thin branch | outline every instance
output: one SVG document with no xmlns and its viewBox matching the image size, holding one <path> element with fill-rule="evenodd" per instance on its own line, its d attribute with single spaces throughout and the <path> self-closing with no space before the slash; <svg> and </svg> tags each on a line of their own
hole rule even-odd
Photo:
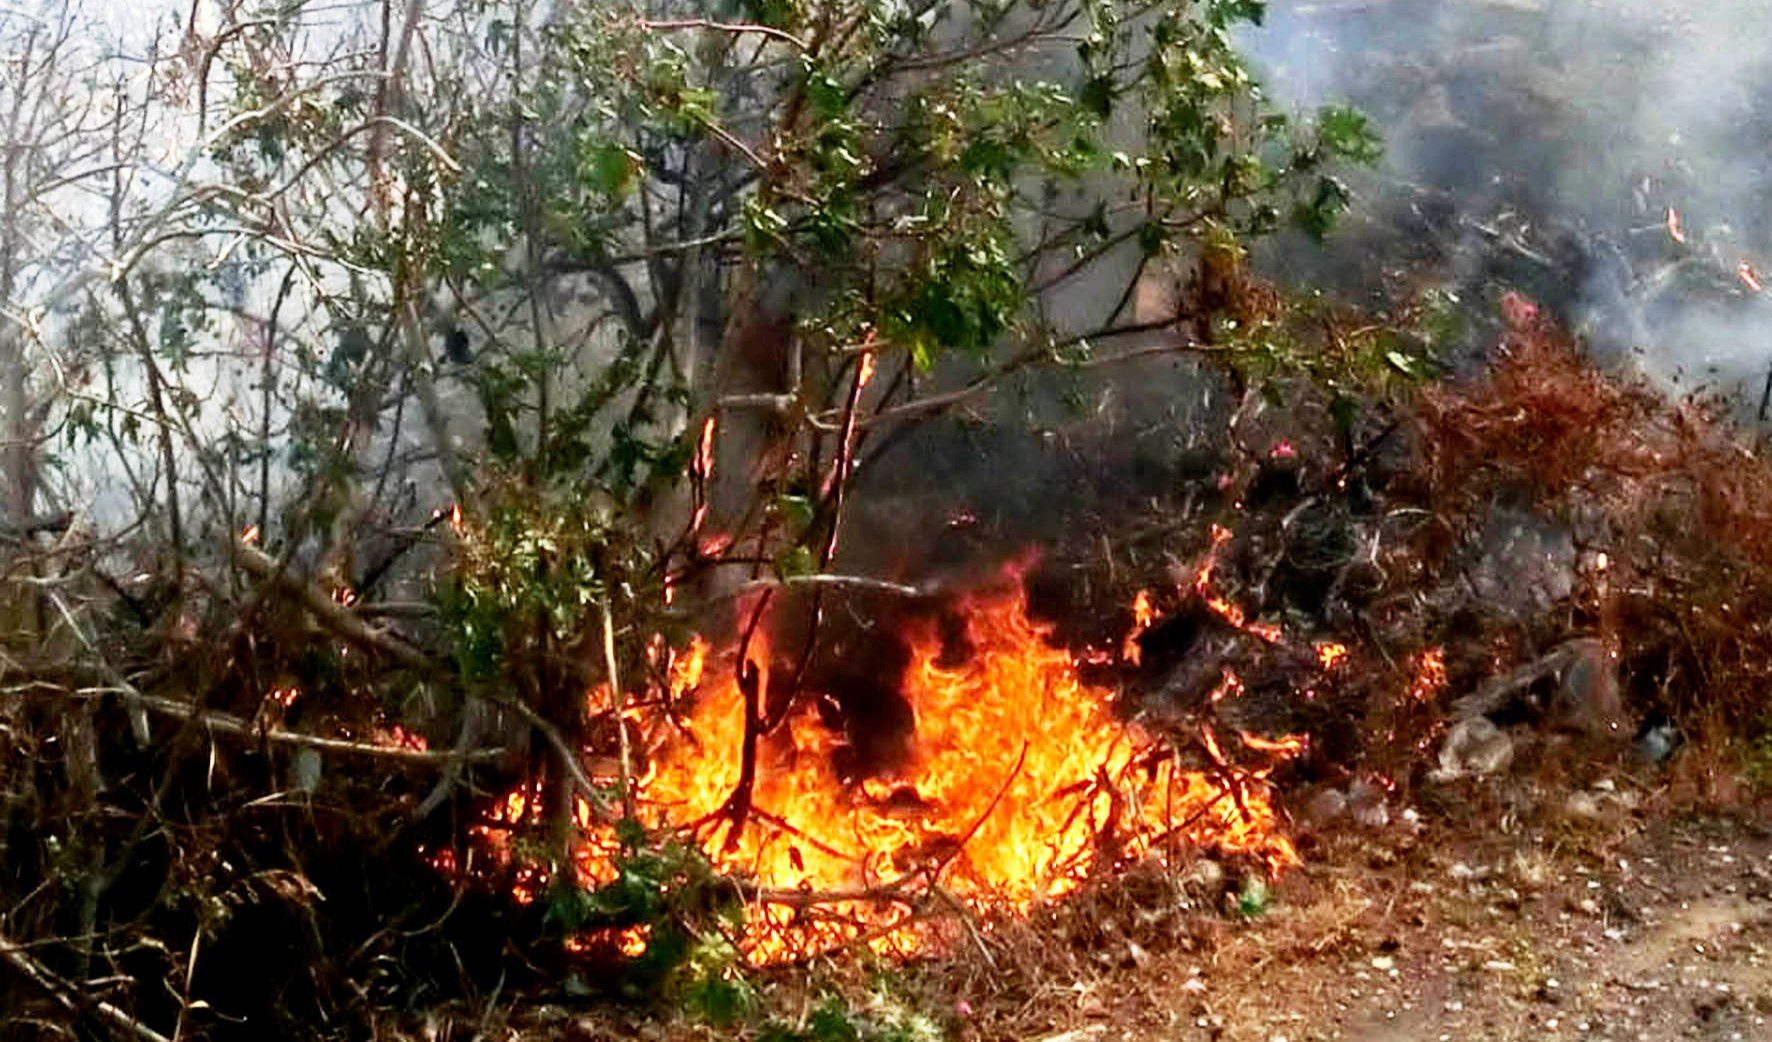
<svg viewBox="0 0 1772 1042">
<path fill-rule="evenodd" d="M 556 752 L 570 778 L 584 794 L 593 814 L 602 824 L 614 824 L 615 820 L 604 794 L 597 789 L 586 773 L 576 753 L 559 730 L 529 706 L 520 701 L 498 702 L 498 704 L 510 707 L 541 733 Z"/>
<path fill-rule="evenodd" d="M 236 542 L 234 555 L 237 563 L 250 574 L 279 588 L 296 598 L 307 611 L 334 633 L 365 649 L 384 653 L 402 665 L 424 673 L 435 674 L 448 672 L 443 664 L 391 633 L 371 626 L 350 609 L 334 600 L 323 591 L 291 576 L 273 558 L 250 545 Z"/>
<path fill-rule="evenodd" d="M 921 588 L 872 577 L 818 573 L 777 577 L 763 577 L 746 582 L 737 589 L 736 594 L 740 595 L 764 588 L 802 586 L 849 588 L 894 594 L 911 598 L 919 598 L 927 595 L 929 591 Z"/>
<path fill-rule="evenodd" d="M 609 600 L 607 596 L 600 602 L 602 629 L 602 644 L 611 696 L 611 705 L 617 728 L 619 743 L 619 761 L 622 807 L 624 818 L 632 821 L 635 817 L 630 741 L 624 710 L 626 701 L 625 692 L 621 685 L 615 650 L 613 619 Z"/>
<path fill-rule="evenodd" d="M 72 1014 L 89 1010 L 113 1026 L 145 1042 L 172 1042 L 168 1037 L 150 1028 L 116 1006 L 105 1001 L 85 998 L 77 986 L 65 980 L 31 956 L 24 947 L 0 934 L 0 959 L 50 995 Z"/>
<path fill-rule="evenodd" d="M 700 19 L 654 20 L 641 19 L 636 22 L 639 28 L 650 31 L 688 30 L 702 29 L 737 34 L 757 34 L 785 42 L 802 51 L 808 50 L 809 45 L 786 31 L 771 26 L 749 23 L 729 23 Z"/>
<path fill-rule="evenodd" d="M 134 701 L 155 713 L 195 722 L 212 731 L 260 739 L 273 743 L 420 765 L 446 766 L 461 763 L 483 763 L 496 761 L 506 756 L 507 750 L 500 748 L 473 750 L 424 750 L 319 736 L 277 728 L 263 728 L 231 714 L 205 709 L 173 699 L 137 694 Z M 84 693 L 95 693 L 111 689 L 86 689 Z"/>
</svg>

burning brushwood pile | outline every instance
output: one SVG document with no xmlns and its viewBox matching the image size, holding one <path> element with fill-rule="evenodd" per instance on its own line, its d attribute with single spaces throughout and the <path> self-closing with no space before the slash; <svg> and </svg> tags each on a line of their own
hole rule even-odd
<svg viewBox="0 0 1772 1042">
<path fill-rule="evenodd" d="M 805 607 L 747 592 L 733 605 L 728 643 L 652 641 L 654 685 L 613 698 L 606 684 L 587 694 L 594 736 L 580 756 L 593 790 L 625 799 L 575 797 L 571 882 L 589 892 L 619 887 L 633 841 L 619 826 L 624 815 L 704 856 L 745 911 L 731 938 L 748 959 L 768 964 L 856 944 L 895 955 L 935 952 L 1137 865 L 1186 864 L 1206 853 L 1273 875 L 1298 862 L 1298 822 L 1382 822 L 1413 793 L 1504 774 L 1514 760 L 1559 755 L 1664 758 L 1641 738 L 1753 719 L 1761 671 L 1764 504 L 1772 472 L 1701 402 L 1676 403 L 1593 370 L 1529 300 L 1506 295 L 1492 372 L 1469 385 L 1432 388 L 1340 440 L 1248 396 L 1229 419 L 1222 465 L 1172 501 L 1174 511 L 1119 545 L 1066 541 L 958 587 L 875 584 L 850 601 L 865 621 L 814 653 L 795 643 Z M 543 823 L 544 782 L 535 779 L 486 804 L 469 850 L 431 855 L 446 875 L 476 863 L 526 904 L 548 893 L 551 869 L 515 840 Z M 642 955 L 653 926 L 610 916 L 571 935 L 572 949 Z"/>
<path fill-rule="evenodd" d="M 844 731 L 835 692 L 783 705 L 779 672 L 792 666 L 771 658 L 761 625 L 747 647 L 712 654 L 698 637 L 668 668 L 669 686 L 620 710 L 633 760 L 635 810 L 649 828 L 679 831 L 701 846 L 717 870 L 732 876 L 751 907 L 742 946 L 755 959 L 770 962 L 857 942 L 898 955 L 919 951 L 950 931 L 955 914 L 1022 912 L 1140 859 L 1196 848 L 1243 856 L 1275 873 L 1297 861 L 1266 781 L 1273 768 L 1303 751 L 1304 739 L 1231 732 L 1228 752 L 1208 725 L 1186 749 L 1143 726 L 1121 704 L 1120 690 L 1085 678 L 1086 668 L 1137 664 L 1144 630 L 1156 623 L 1149 594 L 1139 593 L 1132 629 L 1117 648 L 1086 650 L 1082 659 L 1052 642 L 1052 626 L 1030 618 L 1020 575 L 1010 571 L 994 589 L 963 595 L 905 635 L 908 659 L 889 696 L 902 701 L 901 733 L 876 736 L 874 760 Z M 573 865 L 581 886 L 604 887 L 618 877 L 622 845 L 617 833 L 582 803 Z M 504 831 L 521 822 L 535 801 L 520 790 L 495 807 L 483 834 L 501 851 Z M 1203 597 L 1241 628 L 1243 621 L 1209 588 L 1210 556 L 1188 594 Z M 519 867 L 519 895 L 529 900 L 546 879 Z M 623 929 L 614 938 L 626 950 L 644 949 L 645 930 Z M 1228 669 L 1213 697 L 1235 697 L 1240 683 Z M 614 716 L 606 688 L 598 690 L 591 711 Z M 775 707 L 773 722 L 752 717 L 764 705 Z M 1323 648 L 1323 667 L 1332 667 L 1336 648 Z"/>
<path fill-rule="evenodd" d="M 278 6 L 192 4 L 187 23 L 124 46 L 69 3 L 0 11 L 0 111 L 13 114 L 0 251 L 0 953 L 0 1029 L 161 1040 L 485 1035 L 506 1000 L 697 1001 L 732 1012 L 748 983 L 823 968 L 1007 967 L 1126 941 L 1132 962 L 1251 920 L 1348 841 L 1469 828 L 1461 808 L 1513 804 L 1527 777 L 1694 787 L 1692 762 L 1734 757 L 1772 779 L 1772 465 L 1746 420 L 1772 411 L 1761 343 L 1772 236 L 1739 223 L 1772 202 L 1772 127 L 1754 107 L 1772 67 L 1731 41 L 1745 14 L 1506 0 L 1289 4 L 1081 2 L 728 4 Z M 1734 92 L 1715 100 L 1671 24 L 1725 58 Z M 784 1039 L 875 1038 L 802 1015 Z M 1677 396 L 1683 363 L 1737 397 Z"/>
<path fill-rule="evenodd" d="M 170 764 L 169 794 L 235 793 L 238 820 L 172 829 L 151 860 L 123 869 L 116 893 L 156 883 L 135 873 L 197 873 L 218 893 L 211 968 L 190 980 L 194 995 L 246 987 L 231 971 L 256 932 L 313 920 L 376 953 L 391 935 L 352 933 L 390 900 L 437 927 L 400 943 L 402 972 L 464 958 L 456 974 L 495 972 L 496 955 L 456 947 L 496 931 L 536 966 L 671 966 L 716 940 L 746 966 L 776 965 L 846 950 L 931 959 L 1002 944 L 1064 902 L 1161 877 L 1206 881 L 1205 906 L 1238 907 L 1256 884 L 1308 862 L 1323 828 L 1370 829 L 1505 778 L 1522 764 L 1635 762 L 1655 771 L 1683 737 L 1711 743 L 1759 725 L 1772 619 L 1772 468 L 1703 401 L 1679 402 L 1597 371 L 1529 300 L 1500 298 L 1504 333 L 1483 376 L 1379 403 L 1339 428 L 1321 408 L 1278 408 L 1262 393 L 1227 394 L 1219 431 L 1131 485 L 1079 492 L 1065 532 L 1031 545 L 982 500 L 953 507 L 947 538 L 1015 549 L 981 565 L 845 576 L 840 554 L 823 582 L 748 581 L 710 598 L 697 616 L 664 604 L 645 635 L 594 604 L 588 633 L 558 656 L 580 667 L 495 659 L 497 670 L 554 668 L 566 707 L 489 700 L 472 713 L 396 714 L 348 697 L 287 652 L 278 680 L 196 710 L 164 693 L 203 667 L 193 660 L 80 681 L 98 691 L 99 760 L 120 777 Z M 235 551 L 277 618 L 300 619 L 307 648 L 334 647 L 357 685 L 389 668 L 459 684 L 478 666 L 436 658 L 419 629 L 284 571 L 245 540 Z M 449 568 L 506 568 L 500 533 L 446 511 L 431 526 Z M 190 909 L 138 908 L 137 930 L 170 930 Z M 745 555 L 744 544 L 701 534 L 704 553 Z M 294 973 L 310 956 L 297 947 L 267 972 Z M 178 752 L 195 742 L 208 751 L 195 772 Z M 643 648 L 638 662 L 614 662 L 622 643 Z"/>
</svg>

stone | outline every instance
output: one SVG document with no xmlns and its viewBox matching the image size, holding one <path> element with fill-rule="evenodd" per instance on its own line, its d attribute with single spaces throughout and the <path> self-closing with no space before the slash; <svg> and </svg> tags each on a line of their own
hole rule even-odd
<svg viewBox="0 0 1772 1042">
<path fill-rule="evenodd" d="M 1445 782 L 1464 777 L 1479 777 L 1504 771 L 1511 763 L 1514 755 L 1514 740 L 1486 717 L 1476 716 L 1458 721 L 1448 732 L 1440 751 L 1438 768 L 1428 774 L 1431 782 Z"/>
</svg>

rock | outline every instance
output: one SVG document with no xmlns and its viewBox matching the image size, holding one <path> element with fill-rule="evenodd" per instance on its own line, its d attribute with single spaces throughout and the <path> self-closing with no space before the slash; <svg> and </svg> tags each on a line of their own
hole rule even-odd
<svg viewBox="0 0 1772 1042">
<path fill-rule="evenodd" d="M 1346 796 L 1339 789 L 1329 788 L 1316 793 L 1306 804 L 1303 812 L 1307 820 L 1315 825 L 1324 825 L 1335 821 L 1346 813 L 1348 804 Z"/>
<path fill-rule="evenodd" d="M 1514 754 L 1513 740 L 1485 716 L 1475 716 L 1459 721 L 1450 729 L 1439 753 L 1439 768 L 1429 773 L 1428 780 L 1435 782 L 1446 782 L 1463 777 L 1484 776 L 1502 771 L 1510 765 Z"/>
<path fill-rule="evenodd" d="M 1596 639 L 1581 639 L 1567 642 L 1555 651 L 1557 684 L 1548 707 L 1547 718 L 1553 726 L 1593 736 L 1623 736 L 1628 718 L 1624 710 L 1613 652 L 1605 643 Z"/>
<path fill-rule="evenodd" d="M 1207 891 L 1212 891 L 1222 886 L 1225 876 L 1223 868 L 1217 861 L 1208 858 L 1204 858 L 1191 865 L 1185 877 L 1186 882 Z"/>
<path fill-rule="evenodd" d="M 1601 815 L 1601 808 L 1599 800 L 1589 793 L 1583 792 L 1574 792 L 1569 795 L 1565 804 L 1567 812 L 1573 817 L 1588 819 L 1598 819 Z"/>
<path fill-rule="evenodd" d="M 1346 799 L 1348 809 L 1356 823 L 1369 828 L 1383 828 L 1389 824 L 1390 816 L 1383 789 L 1365 778 L 1357 778 L 1349 786 Z"/>
<path fill-rule="evenodd" d="M 1628 717 L 1623 708 L 1614 655 L 1605 642 L 1592 638 L 1579 638 L 1564 642 L 1544 655 L 1486 683 L 1456 703 L 1455 712 L 1461 718 L 1508 716 L 1537 720 L 1553 728 L 1597 737 L 1622 736 Z"/>
<path fill-rule="evenodd" d="M 1652 764 L 1666 763 L 1684 743 L 1684 736 L 1669 720 L 1647 722 L 1636 738 L 1635 748 L 1638 755 L 1645 761 Z"/>
<path fill-rule="evenodd" d="M 317 792 L 323 775 L 324 764 L 320 752 L 316 749 L 304 746 L 298 748 L 292 756 L 289 768 L 289 787 L 293 792 L 305 795 L 312 795 Z"/>
</svg>

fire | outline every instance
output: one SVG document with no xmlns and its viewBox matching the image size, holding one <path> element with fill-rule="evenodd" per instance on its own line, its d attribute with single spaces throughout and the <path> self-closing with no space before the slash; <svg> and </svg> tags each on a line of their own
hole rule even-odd
<svg viewBox="0 0 1772 1042">
<path fill-rule="evenodd" d="M 372 744 L 386 748 L 400 748 L 418 751 L 427 751 L 428 743 L 424 736 L 407 730 L 397 723 L 388 728 L 375 728 L 370 736 Z"/>
<path fill-rule="evenodd" d="M 698 635 L 693 638 L 687 650 L 679 656 L 673 654 L 667 670 L 667 686 L 670 696 L 674 699 L 682 697 L 699 686 L 710 648 L 706 641 Z"/>
<path fill-rule="evenodd" d="M 1321 668 L 1325 670 L 1333 669 L 1347 657 L 1348 649 L 1345 644 L 1331 641 L 1326 641 L 1315 644 L 1315 650 L 1318 662 Z"/>
<path fill-rule="evenodd" d="M 1212 576 L 1217 564 L 1217 556 L 1222 546 L 1230 540 L 1233 534 L 1230 529 L 1214 523 L 1211 527 L 1211 543 L 1201 563 L 1196 569 L 1193 580 L 1193 588 L 1195 593 L 1203 597 L 1210 597 L 1212 592 Z"/>
<path fill-rule="evenodd" d="M 1210 692 L 1208 698 L 1211 703 L 1217 703 L 1229 699 L 1234 700 L 1241 697 L 1244 691 L 1244 685 L 1241 679 L 1233 670 L 1225 669 L 1222 674 L 1220 681 Z"/>
<path fill-rule="evenodd" d="M 1141 664 L 1141 648 L 1138 639 L 1149 627 L 1156 618 L 1156 613 L 1149 590 L 1139 590 L 1135 596 L 1133 607 L 1133 625 L 1122 641 L 1121 657 L 1127 664 L 1136 665 Z"/>
<path fill-rule="evenodd" d="M 1281 627 L 1273 623 L 1249 620 L 1242 607 L 1214 591 L 1212 579 L 1221 549 L 1233 537 L 1233 531 L 1215 523 L 1211 529 L 1211 542 L 1200 564 L 1195 570 L 1192 584 L 1193 592 L 1203 600 L 1207 607 L 1235 628 L 1271 644 L 1283 643 L 1284 633 Z"/>
<path fill-rule="evenodd" d="M 1669 237 L 1677 244 L 1685 244 L 1687 240 L 1679 213 L 1671 206 L 1666 209 L 1666 226 Z"/>
<path fill-rule="evenodd" d="M 1290 735 L 1277 739 L 1269 739 L 1244 731 L 1238 731 L 1238 735 L 1243 744 L 1252 750 L 1270 754 L 1279 759 L 1290 759 L 1304 752 L 1308 746 L 1308 735 Z"/>
<path fill-rule="evenodd" d="M 1114 692 L 1081 680 L 1078 658 L 1049 642 L 1051 628 L 1028 617 L 1024 593 L 1018 590 L 973 598 L 963 605 L 965 659 L 957 661 L 935 630 L 915 635 L 900 691 L 915 715 L 909 756 L 894 769 L 856 781 L 838 775 L 843 738 L 808 705 L 758 742 L 756 772 L 744 825 L 735 829 L 729 801 L 740 784 L 746 709 L 729 652 L 715 677 L 701 679 L 711 651 L 699 640 L 668 663 L 666 684 L 688 700 L 675 720 L 649 716 L 636 727 L 646 766 L 636 784 L 639 813 L 648 825 L 694 837 L 719 870 L 739 880 L 752 903 L 742 947 L 755 962 L 782 961 L 859 940 L 882 952 L 910 952 L 941 940 L 940 927 L 912 916 L 938 889 L 978 912 L 1020 912 L 1077 890 L 1094 874 L 1189 843 L 1258 858 L 1274 872 L 1297 862 L 1260 770 L 1237 768 L 1218 749 L 1212 773 L 1185 769 L 1169 747 L 1117 713 Z M 585 814 L 575 862 L 581 883 L 595 885 L 615 878 L 615 837 Z M 507 831 L 534 811 L 531 792 L 509 795 L 482 832 L 509 858 Z M 1244 745 L 1272 761 L 1297 754 L 1303 742 L 1243 737 Z M 747 652 L 760 673 L 770 663 L 759 628 Z M 644 934 L 610 938 L 629 952 L 644 947 Z M 522 896 L 533 897 L 545 876 L 519 879 Z M 809 909 L 814 894 L 835 895 Z"/>
<path fill-rule="evenodd" d="M 699 534 L 709 515 L 709 504 L 706 498 L 706 487 L 713 477 L 716 427 L 716 417 L 711 415 L 703 421 L 691 464 L 691 471 L 695 478 L 695 503 L 689 524 L 689 533 L 692 539 Z M 713 550 L 714 555 L 721 551 Z"/>
<path fill-rule="evenodd" d="M 714 444 L 716 429 L 716 417 L 708 416 L 702 426 L 695 456 L 696 471 L 705 478 L 712 475 L 714 462 Z"/>
<path fill-rule="evenodd" d="M 1763 291 L 1763 284 L 1757 272 L 1749 260 L 1742 259 L 1737 266 L 1737 274 L 1743 284 L 1756 293 Z"/>
<path fill-rule="evenodd" d="M 1433 700 L 1447 683 L 1447 677 L 1443 647 L 1436 646 L 1421 653 L 1417 658 L 1408 694 L 1411 700 L 1424 702 Z"/>
</svg>

